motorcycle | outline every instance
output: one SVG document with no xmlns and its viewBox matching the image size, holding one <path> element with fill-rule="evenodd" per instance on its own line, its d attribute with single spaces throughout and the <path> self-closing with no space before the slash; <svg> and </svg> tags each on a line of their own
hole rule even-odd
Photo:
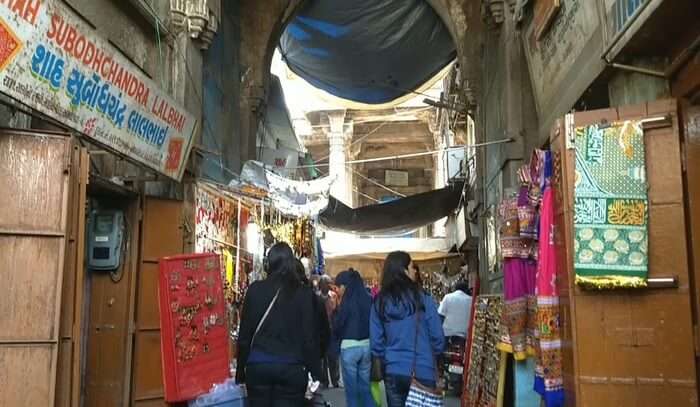
<svg viewBox="0 0 700 407">
<path fill-rule="evenodd" d="M 446 338 L 447 340 L 447 346 L 446 350 L 443 354 L 443 367 L 444 387 L 445 391 L 449 391 L 451 389 L 457 396 L 461 395 L 463 381 L 464 365 L 465 339 L 457 336 L 451 336 Z"/>
</svg>

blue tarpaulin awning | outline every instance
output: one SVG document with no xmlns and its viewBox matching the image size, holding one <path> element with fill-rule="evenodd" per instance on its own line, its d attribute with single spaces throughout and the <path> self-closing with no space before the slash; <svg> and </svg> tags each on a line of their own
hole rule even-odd
<svg viewBox="0 0 700 407">
<path fill-rule="evenodd" d="M 419 88 L 456 58 L 456 50 L 448 29 L 432 7 L 424 0 L 312 0 L 305 5 L 285 29 L 280 41 L 280 48 L 283 58 L 291 70 L 311 84 L 337 97 L 365 104 L 381 104 L 393 101 Z"/>
</svg>

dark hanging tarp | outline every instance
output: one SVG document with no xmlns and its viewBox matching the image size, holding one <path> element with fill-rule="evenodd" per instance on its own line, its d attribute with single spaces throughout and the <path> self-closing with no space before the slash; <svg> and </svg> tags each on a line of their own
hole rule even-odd
<svg viewBox="0 0 700 407">
<path fill-rule="evenodd" d="M 420 87 L 455 59 L 456 51 L 448 29 L 432 7 L 424 0 L 310 0 L 286 28 L 280 40 L 280 47 L 283 57 L 292 71 L 313 85 L 335 96 L 357 102 L 369 104 L 380 104 L 390 102 Z"/>
<path fill-rule="evenodd" d="M 441 189 L 415 195 L 385 203 L 367 206 L 354 209 L 350 208 L 331 196 L 327 209 L 318 216 L 321 224 L 333 230 L 368 235 L 404 234 L 426 225 L 433 223 L 455 212 L 461 201 L 464 183 L 457 183 Z"/>
<path fill-rule="evenodd" d="M 264 115 L 262 119 L 262 126 L 259 126 L 259 131 L 262 132 L 262 137 L 258 137 L 259 147 L 264 147 L 275 148 L 282 147 L 293 150 L 301 150 L 297 139 L 286 103 L 283 88 L 280 79 L 275 75 L 271 75 L 270 89 L 267 99 L 267 107 Z"/>
</svg>

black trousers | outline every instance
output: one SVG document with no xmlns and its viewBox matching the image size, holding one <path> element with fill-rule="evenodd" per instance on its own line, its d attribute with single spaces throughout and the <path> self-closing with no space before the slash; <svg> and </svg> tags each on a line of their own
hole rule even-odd
<svg viewBox="0 0 700 407">
<path fill-rule="evenodd" d="M 246 366 L 246 386 L 248 394 L 248 399 L 250 407 L 303 407 L 305 404 L 305 393 L 308 380 L 305 368 L 301 365 L 275 364 L 255 364 Z"/>
<path fill-rule="evenodd" d="M 330 374 L 330 381 L 334 386 L 338 386 L 340 378 L 339 365 L 339 360 L 338 356 L 327 356 L 322 359 L 322 375 L 320 380 L 321 384 L 327 387 L 329 383 L 328 380 Z"/>
</svg>

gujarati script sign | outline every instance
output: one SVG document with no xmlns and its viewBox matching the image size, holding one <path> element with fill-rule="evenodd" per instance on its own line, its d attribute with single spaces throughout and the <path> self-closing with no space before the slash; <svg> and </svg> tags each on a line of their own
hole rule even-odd
<svg viewBox="0 0 700 407">
<path fill-rule="evenodd" d="M 181 180 L 196 125 L 196 119 L 151 81 L 132 63 L 63 4 L 55 0 L 0 0 L 0 91 L 106 146 L 173 179 Z"/>
</svg>

